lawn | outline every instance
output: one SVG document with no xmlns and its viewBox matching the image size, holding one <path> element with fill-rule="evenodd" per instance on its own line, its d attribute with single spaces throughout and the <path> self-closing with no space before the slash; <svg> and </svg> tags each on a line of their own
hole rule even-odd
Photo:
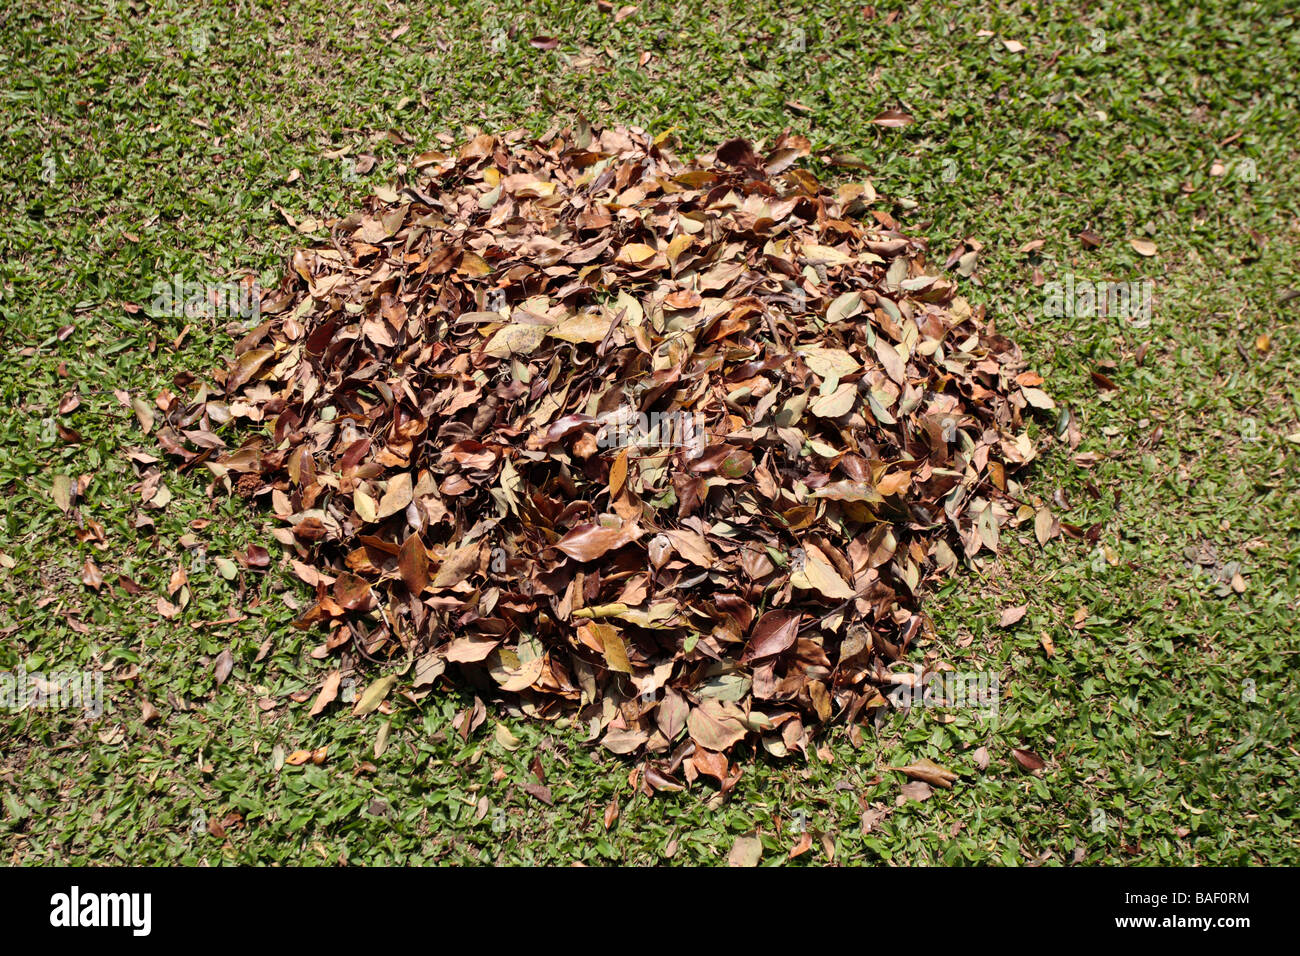
<svg viewBox="0 0 1300 956">
<path fill-rule="evenodd" d="M 0 318 L 0 669 L 103 672 L 104 714 L 32 709 L 0 713 L 0 845 L 7 863 L 724 863 L 738 837 L 758 833 L 765 864 L 782 862 L 807 830 L 813 845 L 792 864 L 1272 864 L 1300 862 L 1296 668 L 1300 538 L 1300 193 L 1297 167 L 1300 25 L 1286 3 L 739 4 L 601 6 L 594 2 L 17 3 L 1 11 Z M 494 709 L 466 740 L 452 724 L 473 693 L 438 693 L 417 704 L 394 694 L 389 713 L 308 715 L 329 663 L 314 652 L 321 637 L 289 625 L 312 600 L 269 534 L 271 521 L 160 460 L 162 489 L 141 488 L 157 444 L 130 406 L 211 368 L 234 341 L 229 320 L 151 315 L 156 283 L 275 281 L 295 248 L 325 236 L 320 220 L 347 213 L 419 154 L 481 131 L 543 130 L 581 116 L 675 134 L 685 154 L 739 135 L 770 141 L 788 127 L 813 141 L 818 174 L 837 182 L 870 178 L 906 232 L 929 237 L 938 267 L 963 239 L 980 247 L 974 273 L 956 279 L 1019 344 L 1083 436 L 1077 451 L 1049 442 L 1026 487 L 1086 537 L 1014 538 L 927 598 L 938 639 L 915 652 L 1000 676 L 997 718 L 929 710 L 895 713 L 856 732 L 834 725 L 806 757 L 746 759 L 742 781 L 723 798 L 708 786 L 648 798 L 629 783 L 634 764 L 587 744 L 582 727 L 534 724 Z M 1052 306 L 1052 283 L 1150 282 L 1150 322 Z M 926 756 L 962 774 L 955 788 L 908 801 L 897 768 Z M 271 550 L 269 569 L 230 563 L 253 543 Z M 902 129 L 870 123 L 887 108 L 916 118 Z M 1028 603 L 1024 619 L 1001 628 L 1001 610 Z M 293 751 L 321 749 L 324 761 L 292 765 Z M 1046 766 L 1027 770 L 1012 751 L 1036 752 Z M 524 789 L 545 780 L 551 804 Z"/>
</svg>

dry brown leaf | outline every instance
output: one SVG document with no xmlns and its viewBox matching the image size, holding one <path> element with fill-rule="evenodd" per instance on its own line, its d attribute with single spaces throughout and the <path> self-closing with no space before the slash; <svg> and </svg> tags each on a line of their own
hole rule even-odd
<svg viewBox="0 0 1300 956">
<path fill-rule="evenodd" d="M 1016 606 L 1008 607 L 1002 610 L 999 621 L 999 626 L 1005 628 L 1013 625 L 1022 620 L 1027 612 L 1028 604 Z"/>
<path fill-rule="evenodd" d="M 308 716 L 314 717 L 323 712 L 325 708 L 337 698 L 341 682 L 342 675 L 341 671 L 336 669 L 330 672 L 325 679 Z"/>
</svg>

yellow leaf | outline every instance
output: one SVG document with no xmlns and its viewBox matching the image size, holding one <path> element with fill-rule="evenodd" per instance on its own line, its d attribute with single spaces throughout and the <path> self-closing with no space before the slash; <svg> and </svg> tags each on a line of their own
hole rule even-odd
<svg viewBox="0 0 1300 956">
<path fill-rule="evenodd" d="M 383 701 L 396 683 L 397 679 L 396 675 L 391 674 L 380 678 L 370 684 L 366 689 L 352 711 L 353 716 L 364 716 L 374 711 Z"/>
<path fill-rule="evenodd" d="M 142 429 L 147 433 L 151 432 L 153 428 L 155 420 L 153 412 L 148 403 L 137 397 L 132 397 L 131 402 L 132 408 Z"/>
<path fill-rule="evenodd" d="M 618 262 L 639 267 L 644 267 L 651 263 L 658 254 L 656 249 L 643 243 L 630 243 L 622 247 L 617 256 Z"/>
<path fill-rule="evenodd" d="M 846 350 L 816 346 L 809 346 L 798 350 L 809 369 L 824 379 L 831 378 L 841 378 L 858 370 L 860 365 Z"/>
<path fill-rule="evenodd" d="M 520 663 L 518 667 L 512 667 L 500 666 L 491 668 L 492 675 L 502 689 L 511 692 L 517 693 L 523 691 L 536 682 L 541 675 L 545 661 L 544 657 L 539 656 L 529 661 Z"/>
<path fill-rule="evenodd" d="M 833 247 L 811 243 L 803 243 L 800 250 L 803 256 L 811 262 L 832 265 L 842 265 L 854 261 L 852 257 Z"/>
<path fill-rule="evenodd" d="M 666 251 L 666 256 L 670 263 L 675 264 L 682 253 L 693 244 L 693 240 L 687 235 L 683 233 L 679 233 L 669 244 Z"/>
<path fill-rule="evenodd" d="M 891 496 L 907 490 L 911 482 L 911 473 L 906 471 L 897 471 L 884 475 L 876 484 L 875 489 L 881 496 Z"/>
<path fill-rule="evenodd" d="M 376 518 L 381 520 L 405 509 L 412 499 L 412 485 L 410 473 L 400 472 L 388 480 L 385 492 L 378 505 L 376 513 Z"/>
<path fill-rule="evenodd" d="M 605 623 L 593 622 L 588 626 L 601 642 L 607 664 L 611 670 L 629 674 L 633 672 L 622 637 L 614 626 Z"/>
<path fill-rule="evenodd" d="M 801 589 L 817 591 L 827 598 L 834 600 L 846 600 L 853 597 L 855 592 L 839 576 L 833 567 L 814 551 L 810 550 L 805 555 L 803 566 L 791 574 L 790 581 L 793 586 Z"/>
<path fill-rule="evenodd" d="M 625 447 L 611 465 L 609 477 L 609 489 L 611 498 L 617 498 L 626 483 L 628 468 L 628 457 L 629 451 Z"/>
<path fill-rule="evenodd" d="M 550 337 L 573 343 L 597 343 L 603 340 L 610 327 L 610 319 L 594 313 L 579 313 L 563 320 L 547 332 Z"/>
<path fill-rule="evenodd" d="M 855 403 L 857 395 L 857 388 L 855 384 L 847 383 L 841 385 L 830 395 L 822 396 L 813 401 L 808 409 L 815 415 L 825 418 L 837 418 L 851 411 Z"/>
<path fill-rule="evenodd" d="M 474 276 L 483 276 L 491 273 L 491 268 L 483 258 L 472 252 L 465 252 L 462 256 L 459 266 L 459 271 Z"/>
<path fill-rule="evenodd" d="M 547 325 L 516 323 L 502 327 L 497 331 L 484 349 L 487 355 L 498 358 L 504 358 L 514 355 L 524 355 L 531 354 L 546 336 L 548 329 Z"/>
<path fill-rule="evenodd" d="M 377 501 L 358 486 L 353 495 L 354 507 L 364 523 L 374 523 L 377 519 Z"/>
<path fill-rule="evenodd" d="M 494 735 L 497 742 L 504 748 L 509 751 L 515 751 L 522 745 L 522 741 L 507 727 L 503 724 L 497 723 Z"/>
<path fill-rule="evenodd" d="M 52 498 L 59 510 L 66 513 L 71 507 L 71 480 L 68 475 L 59 474 L 54 476 L 52 488 Z"/>
</svg>

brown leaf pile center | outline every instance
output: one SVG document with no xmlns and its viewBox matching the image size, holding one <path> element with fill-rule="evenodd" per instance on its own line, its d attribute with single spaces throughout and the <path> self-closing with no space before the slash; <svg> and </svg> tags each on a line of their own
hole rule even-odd
<svg viewBox="0 0 1300 956">
<path fill-rule="evenodd" d="M 582 128 L 537 139 L 480 135 L 454 154 L 423 154 L 404 188 L 379 191 L 358 213 L 329 223 L 330 240 L 297 252 L 278 290 L 261 298 L 263 321 L 239 342 L 231 365 L 170 410 L 163 447 L 214 475 L 213 492 L 259 499 L 286 523 L 276 532 L 317 597 L 299 624 L 326 628 L 328 648 L 384 662 L 416 661 L 405 685 L 413 698 L 460 680 L 537 719 L 576 718 L 609 750 L 647 756 L 647 780 L 670 788 L 701 773 L 729 781 L 731 748 L 747 738 L 777 756 L 808 746 L 816 724 L 886 706 L 892 666 L 928 628 L 918 595 L 966 556 L 997 548 L 1000 526 L 1027 518 L 1008 474 L 1035 455 L 1021 419 L 1027 404 L 1050 405 L 1016 347 L 928 265 L 926 244 L 902 235 L 868 183 L 828 188 L 798 164 L 810 146 L 788 133 L 762 154 L 740 139 L 687 163 L 640 130 Z"/>
</svg>

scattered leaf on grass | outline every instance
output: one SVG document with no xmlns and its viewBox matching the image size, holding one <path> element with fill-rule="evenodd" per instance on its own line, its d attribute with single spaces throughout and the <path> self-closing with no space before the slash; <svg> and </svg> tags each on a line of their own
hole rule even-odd
<svg viewBox="0 0 1300 956">
<path fill-rule="evenodd" d="M 735 867 L 757 867 L 762 858 L 762 847 L 760 839 L 753 835 L 748 835 L 737 838 L 728 856 L 728 865 Z"/>
<path fill-rule="evenodd" d="M 83 564 L 81 578 L 83 583 L 95 591 L 99 591 L 102 587 L 104 579 L 102 571 L 95 563 L 91 557 L 87 556 Z"/>
<path fill-rule="evenodd" d="M 879 114 L 870 121 L 875 125 L 890 128 L 900 128 L 910 125 L 914 122 L 914 118 L 904 111 L 893 109 L 888 109 Z"/>
<path fill-rule="evenodd" d="M 215 682 L 220 687 L 228 678 L 233 670 L 234 660 L 231 651 L 227 648 L 220 653 L 215 661 L 213 670 Z"/>
<path fill-rule="evenodd" d="M 1012 755 L 1020 766 L 1028 771 L 1036 771 L 1042 769 L 1045 765 L 1045 761 L 1034 752 L 1018 748 L 1012 748 Z"/>
<path fill-rule="evenodd" d="M 1004 627 L 1009 627 L 1023 619 L 1028 609 L 1028 604 L 1024 605 L 1009 607 L 1002 610 L 999 622 L 999 626 Z"/>
<path fill-rule="evenodd" d="M 70 477 L 63 474 L 58 474 L 53 477 L 52 484 L 52 499 L 61 512 L 67 513 L 71 507 L 72 495 L 72 486 Z"/>
<path fill-rule="evenodd" d="M 397 682 L 397 676 L 393 674 L 388 674 L 370 683 L 355 705 L 352 712 L 353 716 L 364 716 L 377 709 Z"/>
<path fill-rule="evenodd" d="M 903 767 L 895 768 L 915 780 L 921 780 L 929 784 L 947 789 L 951 789 L 954 782 L 959 779 L 957 774 L 939 765 L 927 758 L 923 758 Z"/>
<path fill-rule="evenodd" d="M 327 676 L 317 697 L 310 711 L 310 716 L 317 716 L 337 697 L 341 681 L 341 671 L 336 669 Z"/>
</svg>

